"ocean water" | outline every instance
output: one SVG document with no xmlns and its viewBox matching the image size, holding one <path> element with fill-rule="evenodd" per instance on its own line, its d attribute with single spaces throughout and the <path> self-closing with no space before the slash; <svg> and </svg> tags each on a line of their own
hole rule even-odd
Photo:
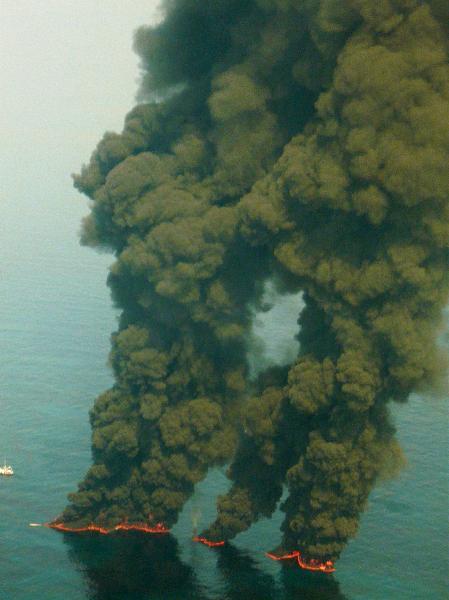
<svg viewBox="0 0 449 600">
<path fill-rule="evenodd" d="M 257 524 L 224 550 L 211 550 L 191 542 L 193 513 L 200 517 L 200 528 L 214 516 L 214 497 L 227 487 L 223 470 L 215 469 L 201 485 L 183 512 L 171 536 L 154 539 L 131 534 L 119 538 L 71 537 L 43 528 L 30 528 L 28 523 L 49 521 L 64 508 L 66 494 L 73 490 L 90 462 L 88 411 L 96 395 L 111 384 L 111 373 L 106 365 L 110 333 L 115 329 L 117 314 L 112 307 L 105 281 L 111 257 L 80 247 L 76 238 L 84 204 L 54 199 L 40 211 L 35 199 L 24 199 L 21 205 L 6 198 L 2 204 L 0 282 L 0 459 L 6 458 L 17 470 L 13 479 L 0 478 L 0 600 L 216 599 L 419 600 L 448 598 L 448 401 L 413 396 L 407 405 L 394 407 L 395 422 L 409 464 L 396 480 L 380 484 L 373 492 L 357 538 L 350 543 L 338 563 L 335 576 L 321 576 L 281 566 L 266 559 L 263 552 L 277 544 L 281 514 Z M 257 319 L 254 332 L 265 340 L 265 355 L 286 358 L 292 353 L 298 298 L 288 296 L 273 310 Z"/>
</svg>

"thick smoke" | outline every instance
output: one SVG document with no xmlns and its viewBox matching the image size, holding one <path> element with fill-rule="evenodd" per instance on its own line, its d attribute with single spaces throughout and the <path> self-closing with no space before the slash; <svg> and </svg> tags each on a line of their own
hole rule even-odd
<svg viewBox="0 0 449 600">
<path fill-rule="evenodd" d="M 230 539 L 261 517 L 272 515 L 286 483 L 288 488 L 281 546 L 318 558 L 336 559 L 355 531 L 375 480 L 395 469 L 402 460 L 386 407 L 389 400 L 404 402 L 412 391 L 429 390 L 444 381 L 445 365 L 436 343 L 448 294 L 449 186 L 449 86 L 447 10 L 444 2 L 408 0 L 172 0 L 165 5 L 165 20 L 156 27 L 139 29 L 134 40 L 144 71 L 140 104 L 127 115 L 123 134 L 107 133 L 74 184 L 92 199 L 92 210 L 83 227 L 83 243 L 112 250 L 116 257 L 108 280 L 115 303 L 122 310 L 118 332 L 112 338 L 111 364 L 115 375 L 115 386 L 98 398 L 91 412 L 94 462 L 63 515 L 66 522 L 116 523 L 125 517 L 135 521 L 152 519 L 172 525 L 188 497 L 212 465 L 230 463 L 231 491 L 219 499 L 217 519 L 203 534 L 213 539 Z M 252 310 L 262 302 L 264 283 L 273 280 L 280 292 L 303 291 L 305 307 L 300 316 L 300 352 L 290 367 L 267 370 L 251 384 L 247 356 Z"/>
</svg>

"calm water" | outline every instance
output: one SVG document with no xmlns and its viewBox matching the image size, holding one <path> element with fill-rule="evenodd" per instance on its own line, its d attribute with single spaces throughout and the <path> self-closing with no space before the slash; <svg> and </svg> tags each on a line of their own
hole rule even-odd
<svg viewBox="0 0 449 600">
<path fill-rule="evenodd" d="M 22 207 L 5 200 L 0 228 L 1 259 L 0 270 L 0 459 L 4 454 L 16 470 L 15 478 L 0 480 L 0 600 L 163 599 L 368 599 L 447 599 L 448 543 L 447 403 L 414 397 L 408 404 L 395 410 L 399 436 L 408 458 L 408 466 L 397 480 L 380 485 L 373 493 L 357 539 L 351 543 L 340 560 L 336 577 L 322 577 L 292 569 L 284 569 L 264 558 L 263 552 L 277 544 L 280 514 L 255 526 L 224 551 L 213 551 L 190 542 L 193 514 L 201 514 L 200 526 L 214 516 L 214 496 L 227 487 L 223 471 L 215 470 L 200 486 L 194 499 L 188 503 L 171 537 L 157 540 L 132 536 L 118 539 L 68 538 L 47 529 L 27 527 L 30 521 L 44 522 L 54 517 L 64 506 L 66 493 L 72 490 L 89 463 L 89 440 L 88 411 L 96 394 L 110 385 L 111 375 L 106 365 L 110 333 L 117 324 L 105 284 L 107 265 L 111 259 L 78 246 L 76 233 L 83 206 L 62 202 L 41 212 L 24 199 Z M 296 316 L 295 299 L 285 298 L 282 305 L 257 322 L 256 331 L 265 338 L 266 353 L 288 358 Z"/>
</svg>

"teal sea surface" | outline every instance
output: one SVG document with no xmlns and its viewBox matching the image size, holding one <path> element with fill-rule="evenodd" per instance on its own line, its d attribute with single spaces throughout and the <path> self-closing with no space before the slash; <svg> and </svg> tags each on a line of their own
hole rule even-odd
<svg viewBox="0 0 449 600">
<path fill-rule="evenodd" d="M 117 326 L 117 311 L 112 307 L 105 281 L 112 258 L 78 246 L 77 230 L 85 206 L 60 200 L 43 213 L 35 209 L 39 199 L 24 199 L 21 207 L 6 198 L 0 225 L 1 262 L 0 267 L 0 457 L 13 465 L 17 475 L 0 479 L 0 600 L 217 599 L 260 599 L 435 600 L 448 598 L 448 401 L 413 396 L 407 404 L 393 407 L 399 438 L 409 463 L 395 480 L 380 483 L 372 494 L 356 540 L 351 541 L 337 565 L 335 576 L 315 575 L 269 561 L 263 554 L 278 543 L 281 514 L 260 522 L 223 550 L 211 550 L 191 542 L 193 524 L 204 525 L 214 516 L 215 497 L 227 487 L 224 469 L 213 470 L 186 506 L 171 536 L 151 538 L 130 534 L 117 538 L 66 536 L 42 527 L 29 528 L 29 522 L 48 522 L 64 508 L 67 493 L 74 490 L 90 462 L 90 429 L 87 414 L 97 394 L 111 385 L 112 377 L 107 362 L 110 334 Z M 287 359 L 293 348 L 299 299 L 287 296 L 273 310 L 257 318 L 254 331 L 265 340 L 265 359 Z"/>
</svg>

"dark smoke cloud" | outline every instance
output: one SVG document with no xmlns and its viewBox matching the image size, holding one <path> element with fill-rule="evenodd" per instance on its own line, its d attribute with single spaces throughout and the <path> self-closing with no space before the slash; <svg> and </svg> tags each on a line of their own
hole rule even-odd
<svg viewBox="0 0 449 600">
<path fill-rule="evenodd" d="M 413 0 L 238 0 L 173 0 L 165 4 L 165 20 L 158 26 L 139 29 L 134 42 L 144 70 L 140 104 L 127 115 L 122 135 L 107 133 L 74 183 L 92 199 L 92 210 L 83 228 L 83 243 L 112 250 L 116 257 L 108 280 L 115 303 L 122 310 L 119 331 L 113 336 L 111 358 L 116 384 L 98 398 L 91 413 L 94 463 L 64 513 L 65 521 L 115 524 L 125 516 L 136 521 L 149 517 L 172 525 L 185 502 L 211 466 L 230 462 L 231 491 L 219 499 L 217 519 L 204 534 L 215 539 L 230 539 L 262 516 L 271 516 L 286 483 L 290 495 L 284 503 L 283 548 L 299 548 L 309 556 L 336 559 L 356 529 L 374 482 L 402 463 L 387 409 L 388 400 L 405 401 L 411 392 L 436 388 L 444 379 L 445 361 L 435 344 L 448 295 L 449 185 L 449 79 L 446 4 Z M 300 314 L 300 352 L 291 366 L 263 371 L 255 385 L 249 382 L 247 350 L 253 307 L 261 305 L 265 281 L 274 281 L 280 293 L 303 291 L 305 307 Z"/>
</svg>

